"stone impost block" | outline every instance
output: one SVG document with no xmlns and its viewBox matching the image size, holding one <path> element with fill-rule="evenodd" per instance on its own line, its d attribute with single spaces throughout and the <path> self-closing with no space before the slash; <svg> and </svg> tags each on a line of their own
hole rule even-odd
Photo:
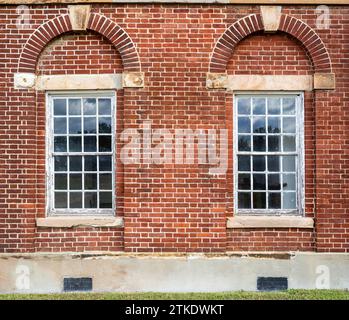
<svg viewBox="0 0 349 320">
<path fill-rule="evenodd" d="M 124 88 L 139 88 L 144 87 L 144 73 L 142 72 L 124 72 L 122 78 L 122 84 Z"/>
<path fill-rule="evenodd" d="M 14 85 L 15 89 L 27 89 L 31 88 L 35 86 L 35 81 L 36 77 L 34 73 L 18 73 L 14 74 Z"/>
<path fill-rule="evenodd" d="M 314 76 L 314 89 L 335 89 L 335 74 L 333 73 L 315 73 Z"/>
<path fill-rule="evenodd" d="M 207 88 L 210 89 L 226 89 L 228 84 L 228 78 L 227 74 L 223 73 L 207 73 L 206 84 Z"/>
</svg>

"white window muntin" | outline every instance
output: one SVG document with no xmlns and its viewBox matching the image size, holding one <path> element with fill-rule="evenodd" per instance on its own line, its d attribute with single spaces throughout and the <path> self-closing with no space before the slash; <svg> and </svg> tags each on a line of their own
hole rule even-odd
<svg viewBox="0 0 349 320">
<path fill-rule="evenodd" d="M 47 132 L 46 144 L 47 156 L 47 211 L 49 215 L 105 215 L 110 216 L 115 214 L 115 179 L 116 165 L 115 152 L 116 112 L 116 104 L 114 92 L 106 91 L 100 91 L 98 92 L 48 92 L 46 95 L 47 106 L 46 110 L 47 118 L 46 126 Z M 69 118 L 73 116 L 67 114 L 66 119 L 66 134 L 58 134 L 67 137 L 67 148 L 66 152 L 54 152 L 54 124 L 53 103 L 54 99 L 80 99 L 81 101 L 88 98 L 95 99 L 110 99 L 111 103 L 111 111 L 110 115 L 111 119 L 111 152 L 100 152 L 98 149 L 98 137 L 103 135 L 98 132 L 98 111 L 96 111 L 96 151 L 85 152 L 81 150 L 81 152 L 69 152 L 68 147 L 69 144 L 68 139 L 69 136 L 68 125 Z M 86 191 L 97 192 L 98 204 L 99 202 L 99 194 L 101 191 L 99 187 L 100 174 L 111 174 L 111 189 L 106 192 L 111 191 L 111 208 L 55 208 L 55 177 L 54 158 L 57 156 L 66 156 L 68 164 L 70 156 L 78 157 L 82 156 L 82 168 L 80 173 L 82 174 L 82 189 L 73 191 L 69 190 L 69 174 L 75 172 L 65 171 L 59 171 L 67 174 L 67 190 L 68 196 L 67 203 L 69 206 L 69 194 L 74 191 L 78 192 L 80 191 L 85 192 L 84 187 L 85 165 L 84 156 L 111 156 L 111 171 L 100 171 L 97 157 L 97 170 L 93 172 L 97 173 L 97 188 Z M 81 126 L 84 126 L 84 120 L 83 107 L 81 103 Z M 81 143 L 83 146 L 83 136 L 92 136 L 81 131 Z M 82 198 L 83 205 L 84 207 L 84 198 Z"/>
<path fill-rule="evenodd" d="M 282 215 L 280 214 L 300 215 L 304 214 L 304 132 L 303 97 L 303 93 L 287 92 L 278 93 L 274 92 L 270 93 L 252 92 L 248 93 L 244 92 L 236 92 L 234 96 L 234 174 L 234 206 L 236 214 L 259 215 Z M 262 134 L 253 132 L 252 112 L 252 99 L 251 100 L 251 110 L 249 116 L 251 119 L 250 123 L 251 127 L 250 133 L 245 135 L 250 135 L 251 151 L 239 151 L 238 146 L 238 108 L 237 106 L 239 98 L 269 98 L 287 98 L 294 97 L 296 104 L 295 116 L 296 120 L 295 145 L 295 151 L 283 151 L 283 150 L 272 152 L 268 151 L 268 136 L 273 134 L 268 133 L 267 123 L 269 115 L 266 108 L 266 134 L 266 147 L 265 151 L 253 151 L 253 136 L 264 135 Z M 253 208 L 253 192 L 260 192 L 253 187 L 253 156 L 265 156 L 265 170 L 257 173 L 266 174 L 266 179 L 265 183 L 266 185 L 265 190 L 260 190 L 266 192 L 266 207 L 268 200 L 268 191 L 274 191 L 268 190 L 268 174 L 276 173 L 268 171 L 267 160 L 267 156 L 296 156 L 295 167 L 296 180 L 295 184 L 296 202 L 296 208 L 292 209 L 267 209 L 269 208 L 257 209 Z M 250 156 L 250 190 L 238 190 L 238 157 L 242 155 Z M 238 191 L 251 192 L 251 208 L 241 209 L 238 204 Z M 281 149 L 283 143 L 282 136 L 288 135 L 282 132 L 282 123 L 281 125 L 281 132 L 274 136 L 281 136 Z M 282 189 L 281 185 L 281 190 L 276 192 L 281 192 L 281 202 L 283 197 L 283 192 L 289 192 Z M 287 173 L 280 168 L 280 177 Z M 279 161 L 280 167 L 282 166 L 282 157 Z M 284 115 L 280 114 L 281 122 Z"/>
</svg>

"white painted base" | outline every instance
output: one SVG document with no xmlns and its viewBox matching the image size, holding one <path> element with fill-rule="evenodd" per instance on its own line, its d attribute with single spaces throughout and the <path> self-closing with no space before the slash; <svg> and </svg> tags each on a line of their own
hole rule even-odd
<svg viewBox="0 0 349 320">
<path fill-rule="evenodd" d="M 140 291 L 171 292 L 211 292 L 237 290 L 256 291 L 257 277 L 287 277 L 289 288 L 318 289 L 349 289 L 349 254 L 324 254 L 316 253 L 274 254 L 240 254 L 234 253 L 222 255 L 151 255 L 105 254 L 38 254 L 14 255 L 0 254 L 0 293 L 40 293 L 63 292 L 63 277 L 93 277 L 93 291 L 97 292 L 106 291 L 117 291 L 121 292 Z"/>
</svg>

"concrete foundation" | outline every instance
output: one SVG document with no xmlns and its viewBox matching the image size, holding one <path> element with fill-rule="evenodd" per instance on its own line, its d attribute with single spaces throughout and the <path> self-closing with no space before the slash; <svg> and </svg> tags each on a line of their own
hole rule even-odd
<svg viewBox="0 0 349 320">
<path fill-rule="evenodd" d="M 103 254 L 30 254 L 18 255 L 0 254 L 0 293 L 58 293 L 63 291 L 64 278 L 71 278 L 87 277 L 92 278 L 93 286 L 92 291 L 98 292 L 105 291 L 118 291 L 122 292 L 139 291 L 178 292 L 211 292 L 237 290 L 257 291 L 257 277 L 286 277 L 288 282 L 288 288 L 317 289 L 349 289 L 349 254 L 291 253 L 262 253 L 235 253 L 220 255 L 204 255 L 200 254 L 186 255 L 153 255 Z"/>
</svg>

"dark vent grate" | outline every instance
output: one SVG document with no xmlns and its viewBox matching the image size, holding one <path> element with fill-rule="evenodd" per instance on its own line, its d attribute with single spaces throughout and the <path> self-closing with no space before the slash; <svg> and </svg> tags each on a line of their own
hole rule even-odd
<svg viewBox="0 0 349 320">
<path fill-rule="evenodd" d="M 92 291 L 92 278 L 89 278 L 86 277 L 82 278 L 64 278 L 64 291 L 68 292 L 71 291 Z"/>
<path fill-rule="evenodd" d="M 257 290 L 262 291 L 272 291 L 287 290 L 288 288 L 288 279 L 285 277 L 258 277 L 257 280 Z"/>
</svg>

